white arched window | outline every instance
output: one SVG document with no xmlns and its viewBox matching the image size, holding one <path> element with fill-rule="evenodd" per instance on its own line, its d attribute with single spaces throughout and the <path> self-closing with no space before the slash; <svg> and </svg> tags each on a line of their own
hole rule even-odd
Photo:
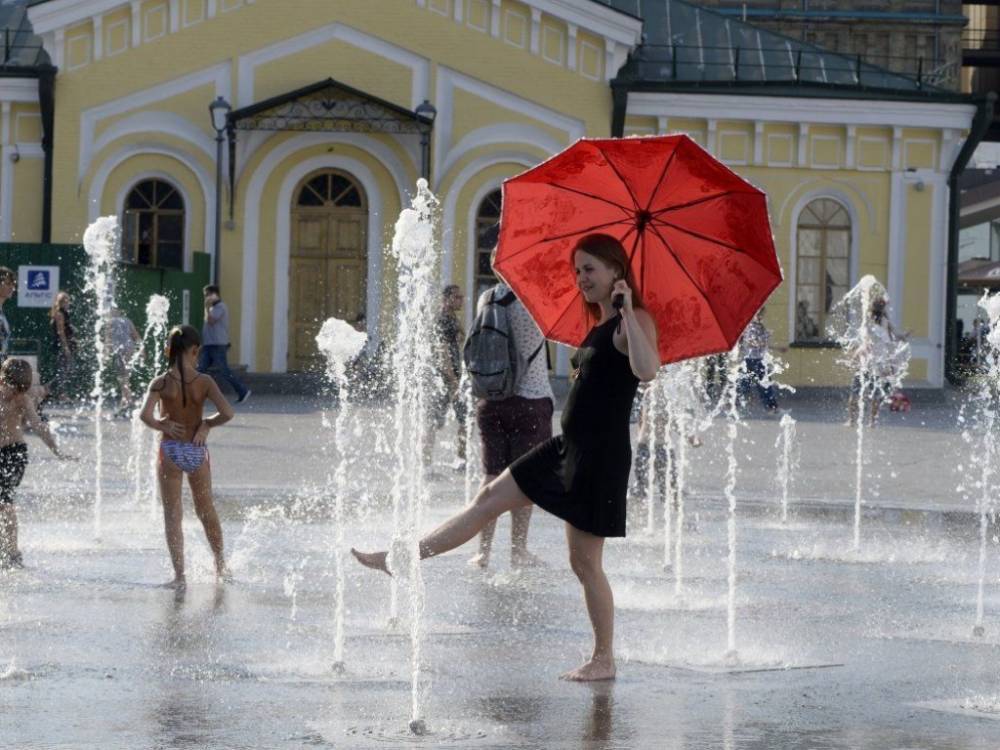
<svg viewBox="0 0 1000 750">
<path fill-rule="evenodd" d="M 182 269 L 184 264 L 184 238 L 185 210 L 184 201 L 179 191 L 166 181 L 158 179 L 146 179 L 137 184 L 128 192 L 123 209 L 124 221 L 122 247 L 123 259 L 127 262 L 148 266 Z"/>
<path fill-rule="evenodd" d="M 475 228 L 476 243 L 475 250 L 475 278 L 473 304 L 485 290 L 497 283 L 498 280 L 493 272 L 490 257 L 498 239 L 502 195 L 501 190 L 497 189 L 486 195 L 480 203 L 476 213 Z"/>
<path fill-rule="evenodd" d="M 794 342 L 817 342 L 825 340 L 826 318 L 831 309 L 846 293 L 850 286 L 851 220 L 847 209 L 839 202 L 830 198 L 819 198 L 807 204 L 798 217 L 797 238 Z"/>
</svg>

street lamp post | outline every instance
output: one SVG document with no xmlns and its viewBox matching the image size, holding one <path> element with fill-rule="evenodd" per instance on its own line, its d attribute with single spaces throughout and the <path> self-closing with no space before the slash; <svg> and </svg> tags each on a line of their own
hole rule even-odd
<svg viewBox="0 0 1000 750">
<path fill-rule="evenodd" d="M 218 96 L 209 107 L 213 127 L 216 132 L 216 143 L 217 147 L 216 160 L 215 229 L 214 240 L 214 249 L 212 273 L 212 284 L 219 284 L 220 276 L 222 193 L 223 167 L 223 148 L 224 136 L 228 123 L 228 116 L 233 108 L 223 96 Z"/>
<path fill-rule="evenodd" d="M 437 112 L 436 108 L 426 99 L 415 109 L 415 114 L 429 122 L 430 126 L 421 132 L 421 175 L 430 183 L 430 156 L 431 132 Z"/>
</svg>

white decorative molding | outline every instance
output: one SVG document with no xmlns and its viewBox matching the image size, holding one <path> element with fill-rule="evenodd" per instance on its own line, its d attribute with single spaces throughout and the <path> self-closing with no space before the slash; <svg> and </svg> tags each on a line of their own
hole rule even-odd
<svg viewBox="0 0 1000 750">
<path fill-rule="evenodd" d="M 765 154 L 764 150 L 765 144 L 765 128 L 763 122 L 758 120 L 754 122 L 754 132 L 753 139 L 754 143 L 753 160 L 753 165 L 762 165 L 765 161 Z"/>
<path fill-rule="evenodd" d="M 856 168 L 856 154 L 857 126 L 853 125 L 848 125 L 846 131 L 846 145 L 845 168 L 852 170 Z"/>
<path fill-rule="evenodd" d="M 84 67 L 92 61 L 93 49 L 93 38 L 91 34 L 75 34 L 66 38 L 66 45 L 67 49 L 66 60 L 66 71 L 76 70 Z M 74 64 L 71 62 L 72 58 L 70 51 L 74 48 L 76 44 L 80 44 L 81 53 L 78 59 L 81 60 Z"/>
<path fill-rule="evenodd" d="M 13 203 L 13 185 L 14 165 L 10 158 L 13 149 L 10 148 L 11 134 L 11 103 L 3 100 L 0 104 L 0 159 L 4 160 L 0 168 L 0 241 L 9 242 L 12 237 Z"/>
<path fill-rule="evenodd" d="M 799 167 L 807 167 L 807 156 L 809 125 L 804 123 L 800 123 L 798 129 L 798 150 L 796 164 Z"/>
<path fill-rule="evenodd" d="M 449 159 L 452 148 L 452 130 L 454 126 L 454 89 L 460 89 L 501 107 L 531 118 L 567 133 L 569 143 L 585 136 L 586 128 L 582 121 L 525 99 L 516 95 L 468 76 L 445 66 L 439 66 L 437 76 L 436 104 L 438 112 L 434 130 L 434 164 L 433 173 L 436 177 L 444 174 L 443 164 Z"/>
<path fill-rule="evenodd" d="M 529 41 L 529 22 L 528 17 L 521 13 L 511 9 L 507 9 L 504 14 L 504 29 L 503 38 L 504 42 L 518 48 L 524 49 L 528 47 Z M 519 33 L 517 30 L 519 25 Z"/>
<path fill-rule="evenodd" d="M 744 130 L 738 130 L 724 129 L 719 131 L 716 137 L 716 141 L 718 150 L 718 158 L 722 161 L 727 164 L 739 166 L 749 164 L 751 156 L 749 140 L 750 136 Z M 726 159 L 724 156 L 724 143 L 727 138 L 732 138 L 737 136 L 742 140 L 743 146 L 743 155 L 737 159 Z"/>
<path fill-rule="evenodd" d="M 182 93 L 206 86 L 213 86 L 215 95 L 230 98 L 230 65 L 226 62 L 179 78 L 168 81 L 85 110 L 81 113 L 80 128 L 80 149 L 78 165 L 78 181 L 82 182 L 93 157 L 96 126 L 103 119 L 146 107 Z M 171 134 L 188 139 L 187 133 L 172 132 Z"/>
<path fill-rule="evenodd" d="M 339 23 L 334 23 L 261 48 L 240 57 L 238 61 L 238 97 L 237 107 L 245 107 L 255 102 L 255 69 L 261 65 L 331 41 L 341 41 L 385 58 L 411 69 L 411 109 L 415 109 L 423 100 L 430 98 L 430 61 L 426 58 L 353 28 Z"/>
<path fill-rule="evenodd" d="M 53 56 L 52 54 L 53 65 L 60 70 L 63 67 L 65 59 L 65 28 L 57 28 L 54 33 Z"/>
<path fill-rule="evenodd" d="M 161 4 L 144 9 L 143 18 L 143 42 L 150 42 L 163 37 L 169 32 L 169 12 L 166 5 Z M 157 15 L 161 17 L 160 25 L 161 29 L 158 33 L 150 34 L 150 19 Z"/>
<path fill-rule="evenodd" d="M 705 150 L 714 156 L 718 154 L 717 147 L 717 120 L 711 118 L 706 121 L 707 135 Z"/>
<path fill-rule="evenodd" d="M 489 0 L 470 0 L 470 12 L 467 16 L 466 22 L 467 26 L 477 31 L 485 33 L 489 33 L 490 29 L 490 13 Z M 484 25 L 478 25 L 474 21 L 475 17 L 471 9 L 473 4 L 477 5 L 482 9 Z"/>
<path fill-rule="evenodd" d="M 897 171 L 901 168 L 902 154 L 902 138 L 903 128 L 900 126 L 894 126 L 892 133 L 892 146 L 891 167 L 892 171 Z"/>
<path fill-rule="evenodd" d="M 501 29 L 501 0 L 492 0 L 490 23 L 490 34 L 495 38 L 499 38 Z"/>
<path fill-rule="evenodd" d="M 578 28 L 576 24 L 567 23 L 567 68 L 573 71 L 577 71 L 577 52 Z"/>
<path fill-rule="evenodd" d="M 950 172 L 964 143 L 964 138 L 960 131 L 948 128 L 944 128 L 941 134 L 941 147 L 939 171 L 944 172 Z"/>
<path fill-rule="evenodd" d="M 528 4 L 553 17 L 591 31 L 610 41 L 628 49 L 638 45 L 641 40 L 643 23 L 640 19 L 620 12 L 599 2 L 581 2 L 577 0 L 523 0 Z"/>
<path fill-rule="evenodd" d="M 543 25 L 542 30 L 542 59 L 548 62 L 561 66 L 565 64 L 565 38 L 561 29 L 550 26 Z M 554 57 L 549 55 L 549 38 L 556 39 L 558 48 L 558 55 Z"/>
<path fill-rule="evenodd" d="M 530 9 L 531 17 L 530 42 L 530 53 L 537 56 L 540 52 L 540 40 L 541 20 L 542 14 L 538 8 L 533 7 Z"/>
<path fill-rule="evenodd" d="M 252 171 L 244 193 L 243 234 L 243 268 L 241 290 L 240 357 L 254 369 L 256 360 L 256 343 L 254 339 L 259 273 L 259 224 L 263 191 L 268 180 L 284 162 L 298 152 L 313 147 L 341 143 L 354 145 L 368 153 L 386 169 L 395 182 L 401 207 L 406 205 L 406 186 L 409 179 L 395 152 L 384 143 L 364 134 L 350 133 L 301 133 L 281 142 L 265 155 Z M 369 235 L 370 245 L 381 235 Z M 373 208 L 369 202 L 370 217 Z"/>
<path fill-rule="evenodd" d="M 859 136 L 857 140 L 857 151 L 860 152 L 860 147 L 866 143 L 875 143 L 886 149 L 889 149 L 889 142 L 886 138 L 874 136 Z M 883 161 L 883 164 L 876 166 L 866 165 L 862 164 L 856 153 L 856 169 L 859 171 L 885 171 L 889 169 L 889 165 Z"/>
<path fill-rule="evenodd" d="M 514 146 L 523 145 L 538 148 L 548 157 L 562 150 L 567 145 L 560 142 L 540 127 L 518 123 L 499 123 L 480 128 L 465 135 L 450 149 L 436 181 L 437 184 L 443 184 L 448 178 L 453 168 L 469 153 L 477 149 L 494 145 L 505 146 Z"/>
<path fill-rule="evenodd" d="M 899 317 L 904 313 L 904 288 L 905 280 L 907 199 L 903 173 L 895 170 L 890 176 L 890 200 L 888 226 L 888 256 L 886 285 L 893 313 L 895 313 L 897 326 L 901 321 Z"/>
<path fill-rule="evenodd" d="M 668 124 L 668 118 L 664 116 L 658 116 L 657 119 L 657 126 L 656 133 L 662 135 L 667 134 L 669 125 Z"/>
<path fill-rule="evenodd" d="M 902 155 L 903 167 L 908 168 L 910 163 L 908 152 L 909 147 L 914 144 L 921 145 L 930 145 L 931 149 L 931 160 L 932 168 L 936 167 L 938 160 L 938 145 L 935 140 L 928 138 L 904 138 L 902 147 L 903 151 Z M 921 167 L 921 169 L 927 169 L 927 167 Z"/>
<path fill-rule="evenodd" d="M 192 208 L 195 204 L 183 184 L 176 176 L 160 170 L 148 170 L 139 172 L 122 185 L 115 198 L 115 213 L 119 220 L 119 225 L 124 228 L 124 211 L 125 201 L 130 191 L 142 181 L 153 179 L 165 181 L 180 194 L 185 207 L 184 224 L 183 271 L 190 272 L 193 268 L 193 245 L 191 213 Z M 207 195 L 205 200 L 200 202 L 202 210 L 207 210 L 208 206 Z M 211 220 L 209 215 L 205 213 L 204 220 L 206 224 Z M 211 252 L 207 246 L 203 251 Z"/>
<path fill-rule="evenodd" d="M 180 11 L 180 0 L 168 0 L 169 16 L 169 29 L 170 33 L 177 33 L 180 29 L 181 14 Z"/>
<path fill-rule="evenodd" d="M 35 34 L 42 35 L 60 28 L 64 29 L 91 18 L 101 15 L 125 5 L 124 0 L 50 0 L 48 2 L 28 7 L 27 14 Z"/>
<path fill-rule="evenodd" d="M 596 81 L 601 81 L 603 77 L 603 55 L 600 48 L 584 39 L 580 43 L 580 60 L 578 60 L 578 66 L 580 74 L 584 77 Z M 596 72 L 592 74 L 587 72 L 583 65 L 584 52 L 588 50 L 592 51 L 597 62 Z"/>
<path fill-rule="evenodd" d="M 456 23 L 462 24 L 464 20 L 464 6 L 465 0 L 454 0 L 453 17 Z"/>
<path fill-rule="evenodd" d="M 633 93 L 628 94 L 628 115 L 655 116 L 662 114 L 680 118 L 702 118 L 713 117 L 719 119 L 776 122 L 800 122 L 805 114 L 811 124 L 952 128 L 968 131 L 976 110 L 975 105 L 932 102 L 880 102 L 877 108 L 868 100 L 828 99 L 810 99 L 807 113 L 803 112 L 801 99 L 790 97 L 736 97 L 689 93 Z"/>
<path fill-rule="evenodd" d="M 128 18 L 123 18 L 108 25 L 106 30 L 107 42 L 105 54 L 108 58 L 125 52 L 129 49 L 129 30 L 130 22 Z M 123 44 L 118 47 L 113 46 L 112 42 L 115 30 L 120 28 L 126 29 L 122 35 Z"/>
<path fill-rule="evenodd" d="M 94 61 L 98 61 L 102 59 L 104 55 L 103 35 L 104 35 L 103 19 L 100 15 L 93 18 L 93 57 Z"/>
<path fill-rule="evenodd" d="M 11 78 L 4 79 L 0 77 L 0 101 L 7 102 L 30 103 L 37 104 L 39 95 L 38 92 L 38 83 L 37 79 Z"/>
<path fill-rule="evenodd" d="M 142 42 L 142 29 L 141 0 L 133 0 L 130 4 L 130 23 L 131 29 L 132 47 L 139 47 Z"/>
<path fill-rule="evenodd" d="M 841 145 L 842 139 L 838 136 L 822 134 L 814 134 L 809 136 L 810 163 L 809 166 L 815 169 L 840 169 L 842 166 L 842 160 Z M 816 146 L 821 143 L 836 143 L 836 160 L 832 162 L 826 162 L 818 159 L 816 151 Z"/>
<path fill-rule="evenodd" d="M 212 19 L 215 18 L 218 12 L 218 0 L 206 0 L 205 12 L 208 19 Z"/>
<path fill-rule="evenodd" d="M 945 310 L 945 301 L 947 297 L 947 269 L 949 187 L 947 171 L 927 175 L 925 182 L 927 186 L 933 189 L 933 208 L 930 213 L 931 227 L 931 238 L 929 266 L 929 282 L 930 297 L 928 301 L 929 331 L 928 381 L 931 387 L 939 388 L 944 386 L 946 325 Z"/>
<path fill-rule="evenodd" d="M 117 121 L 103 132 L 96 140 L 90 150 L 91 154 L 95 155 L 119 139 L 130 135 L 149 134 L 173 136 L 195 147 L 214 163 L 216 155 L 214 138 L 184 117 L 167 111 L 144 110 Z"/>
</svg>

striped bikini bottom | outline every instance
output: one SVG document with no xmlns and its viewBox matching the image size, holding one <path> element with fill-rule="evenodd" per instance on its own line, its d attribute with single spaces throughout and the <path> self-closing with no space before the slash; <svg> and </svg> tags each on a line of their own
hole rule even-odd
<svg viewBox="0 0 1000 750">
<path fill-rule="evenodd" d="M 160 446 L 161 461 L 165 457 L 185 473 L 190 474 L 198 470 L 209 457 L 208 448 L 203 445 L 199 446 L 189 442 L 165 439 L 161 441 Z"/>
</svg>

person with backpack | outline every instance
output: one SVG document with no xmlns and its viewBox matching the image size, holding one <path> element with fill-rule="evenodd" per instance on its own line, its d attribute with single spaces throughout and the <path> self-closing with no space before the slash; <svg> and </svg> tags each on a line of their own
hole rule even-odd
<svg viewBox="0 0 1000 750">
<path fill-rule="evenodd" d="M 477 303 L 477 315 L 464 346 L 464 359 L 473 394 L 477 398 L 476 417 L 480 433 L 484 487 L 501 474 L 514 460 L 552 437 L 553 394 L 549 378 L 544 338 L 531 316 L 507 284 L 500 282 L 484 292 Z M 511 567 L 525 567 L 538 564 L 540 560 L 527 550 L 527 536 L 533 505 L 511 510 Z M 488 566 L 496 520 L 487 524 L 480 533 L 478 552 L 469 563 L 484 568 Z"/>
</svg>

